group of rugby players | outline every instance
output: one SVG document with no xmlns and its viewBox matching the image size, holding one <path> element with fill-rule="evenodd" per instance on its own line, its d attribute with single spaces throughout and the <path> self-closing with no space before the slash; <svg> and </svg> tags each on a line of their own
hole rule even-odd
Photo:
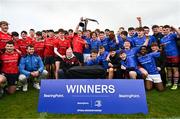
<svg viewBox="0 0 180 119">
<path fill-rule="evenodd" d="M 173 90 L 178 89 L 179 73 L 179 43 L 180 29 L 177 29 L 168 25 L 161 26 L 153 25 L 152 28 L 153 35 L 149 35 L 150 28 L 146 26 L 142 27 L 141 18 L 138 17 L 139 26 L 137 28 L 129 27 L 127 31 L 122 27 L 120 27 L 117 34 L 108 29 L 101 31 L 97 28 L 95 31 L 87 30 L 79 30 L 79 22 L 74 32 L 71 28 L 67 31 L 63 29 L 59 29 L 58 31 L 51 30 L 35 31 L 34 29 L 30 29 L 29 34 L 25 31 L 20 32 L 21 38 L 17 32 L 8 33 L 8 22 L 4 21 L 0 21 L 0 59 L 1 63 L 0 67 L 1 71 L 0 78 L 0 93 L 3 94 L 6 90 L 8 94 L 12 94 L 19 89 L 18 85 L 22 84 L 22 90 L 27 92 L 28 88 L 29 79 L 34 79 L 34 86 L 36 89 L 40 89 L 39 81 L 42 77 L 45 79 L 57 79 L 66 78 L 64 69 L 69 70 L 67 69 L 76 66 L 84 66 L 101 65 L 107 73 L 107 79 L 144 79 L 146 89 L 150 90 L 155 86 L 159 91 L 163 91 L 165 87 L 169 87 Z"/>
</svg>

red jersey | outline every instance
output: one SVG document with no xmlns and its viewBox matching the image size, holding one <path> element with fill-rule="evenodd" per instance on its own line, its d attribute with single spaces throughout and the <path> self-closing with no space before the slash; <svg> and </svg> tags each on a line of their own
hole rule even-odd
<svg viewBox="0 0 180 119">
<path fill-rule="evenodd" d="M 66 50 L 70 47 L 70 43 L 69 40 L 65 40 L 67 39 L 63 40 L 57 39 L 54 44 L 54 48 L 55 46 L 57 48 L 59 53 L 62 55 L 66 55 Z"/>
<path fill-rule="evenodd" d="M 16 40 L 13 40 L 14 44 L 14 48 L 19 50 L 19 43 L 18 45 L 19 38 L 16 42 Z"/>
<path fill-rule="evenodd" d="M 34 44 L 35 52 L 35 53 L 41 57 L 42 58 L 44 58 L 44 49 L 45 45 L 44 44 L 44 40 L 40 40 L 40 41 L 35 40 L 33 43 Z"/>
<path fill-rule="evenodd" d="M 82 55 L 85 45 L 85 41 L 81 38 L 80 38 L 77 36 L 76 35 L 73 39 L 73 44 L 72 42 L 73 48 L 73 52 L 81 53 Z"/>
<path fill-rule="evenodd" d="M 18 64 L 19 58 L 20 58 L 18 53 L 15 51 L 14 51 L 11 53 L 6 52 L 1 55 L 0 60 L 2 61 L 2 65 L 1 70 L 3 73 L 12 74 L 17 74 L 19 72 L 18 68 Z"/>
<path fill-rule="evenodd" d="M 72 36 L 69 35 L 64 37 L 66 38 L 64 39 L 67 39 L 71 41 L 73 40 L 74 36 L 70 35 Z"/>
<path fill-rule="evenodd" d="M 33 42 L 37 39 L 35 37 L 31 38 L 30 36 L 26 37 Z"/>
<path fill-rule="evenodd" d="M 24 56 L 22 55 L 26 55 L 27 51 L 26 53 L 26 47 L 31 44 L 32 44 L 32 40 L 28 38 L 26 40 L 22 39 L 19 39 L 17 42 L 19 46 L 19 50 L 23 53 L 20 55 Z"/>
<path fill-rule="evenodd" d="M 54 56 L 54 43 L 56 39 L 54 38 L 49 38 L 45 39 L 44 45 L 45 43 L 44 57 Z"/>
<path fill-rule="evenodd" d="M 12 39 L 11 35 L 7 33 L 2 33 L 4 32 L 0 31 L 0 50 L 4 49 L 6 44 L 6 42 L 11 41 L 9 40 L 13 40 Z"/>
</svg>

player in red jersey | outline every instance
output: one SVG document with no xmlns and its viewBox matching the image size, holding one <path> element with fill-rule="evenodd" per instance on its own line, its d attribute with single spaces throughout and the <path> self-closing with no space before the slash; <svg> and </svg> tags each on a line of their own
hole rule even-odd
<svg viewBox="0 0 180 119">
<path fill-rule="evenodd" d="M 29 38 L 33 41 L 35 41 L 36 40 L 35 35 L 35 30 L 34 29 L 30 29 L 29 32 L 29 37 L 27 38 Z"/>
<path fill-rule="evenodd" d="M 18 43 L 19 47 L 19 49 L 22 53 L 21 54 L 22 56 L 26 55 L 26 47 L 31 44 L 32 44 L 32 40 L 27 37 L 27 32 L 26 31 L 22 31 L 21 34 L 22 39 L 19 39 L 17 43 Z"/>
<path fill-rule="evenodd" d="M 46 69 L 48 72 L 48 77 L 46 78 L 50 78 L 48 79 L 55 77 L 53 76 L 54 72 L 54 68 L 55 66 L 54 63 L 55 65 L 54 56 L 55 56 L 54 51 L 54 44 L 55 40 L 56 40 L 54 36 L 54 32 L 53 30 L 49 30 L 48 32 L 48 36 L 50 36 L 46 39 L 45 40 L 45 44 L 44 57 L 44 61 Z"/>
<path fill-rule="evenodd" d="M 0 50 L 2 53 L 5 49 L 6 42 L 10 41 L 11 39 L 12 41 L 12 38 L 10 34 L 8 32 L 9 27 L 8 26 L 8 22 L 5 21 L 1 21 L 0 24 L 1 31 L 0 32 Z"/>
<path fill-rule="evenodd" d="M 83 65 L 84 61 L 83 52 L 84 48 L 87 47 L 87 44 L 85 40 L 83 39 L 82 38 L 82 33 L 83 35 L 82 31 L 78 30 L 79 28 L 79 24 L 78 24 L 75 30 L 75 32 L 72 43 L 73 51 L 74 55 L 76 56 L 80 63 L 80 65 Z"/>
<path fill-rule="evenodd" d="M 54 45 L 54 53 L 56 54 L 55 59 L 55 78 L 58 79 L 58 71 L 60 67 L 60 64 L 63 60 L 64 57 L 65 59 L 66 51 L 69 47 L 70 49 L 70 42 L 66 39 L 65 38 L 65 33 L 63 29 L 59 29 L 58 32 L 59 32 L 58 34 L 58 38 L 55 42 Z"/>
<path fill-rule="evenodd" d="M 74 31 L 71 29 L 70 29 L 66 32 L 68 32 L 67 40 L 68 39 L 72 42 L 74 35 Z"/>
<path fill-rule="evenodd" d="M 41 57 L 41 58 L 43 62 L 44 56 L 44 46 L 45 48 L 44 44 L 44 40 L 42 36 L 42 32 L 38 31 L 36 33 L 36 39 L 33 43 L 35 49 L 35 53 Z"/>
<path fill-rule="evenodd" d="M 14 50 L 14 42 L 12 41 L 8 41 L 6 44 L 5 48 L 5 52 L 2 54 L 0 58 L 2 66 L 1 69 L 2 75 L 4 75 L 5 76 L 7 80 L 8 86 L 7 92 L 10 94 L 11 94 L 15 93 L 16 89 L 16 82 L 18 78 L 19 74 L 18 64 L 19 58 L 20 58 L 18 53 Z"/>
<path fill-rule="evenodd" d="M 18 45 L 19 38 L 19 34 L 15 31 L 13 32 L 11 32 L 12 40 L 14 43 L 15 50 L 20 54 L 22 53 L 19 49 L 19 43 Z"/>
<path fill-rule="evenodd" d="M 48 35 L 46 30 L 42 30 L 42 36 L 44 40 L 48 38 Z"/>
</svg>

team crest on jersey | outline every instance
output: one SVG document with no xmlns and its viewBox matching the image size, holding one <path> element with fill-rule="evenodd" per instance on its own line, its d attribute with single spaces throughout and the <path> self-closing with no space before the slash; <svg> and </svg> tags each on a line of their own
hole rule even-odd
<svg viewBox="0 0 180 119">
<path fill-rule="evenodd" d="M 29 61 L 27 58 L 26 62 L 28 63 Z"/>
</svg>

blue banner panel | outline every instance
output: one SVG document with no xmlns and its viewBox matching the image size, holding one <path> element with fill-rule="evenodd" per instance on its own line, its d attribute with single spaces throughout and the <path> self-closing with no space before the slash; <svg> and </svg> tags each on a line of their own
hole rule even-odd
<svg viewBox="0 0 180 119">
<path fill-rule="evenodd" d="M 144 87 L 144 81 L 142 80 L 124 80 L 126 79 L 119 80 L 87 79 L 75 79 L 71 80 L 65 79 L 67 80 L 41 80 L 41 86 L 39 98 L 38 111 L 39 112 L 57 113 L 62 114 L 125 114 L 142 113 L 147 114 L 148 112 L 147 104 L 146 99 L 146 95 Z"/>
</svg>

